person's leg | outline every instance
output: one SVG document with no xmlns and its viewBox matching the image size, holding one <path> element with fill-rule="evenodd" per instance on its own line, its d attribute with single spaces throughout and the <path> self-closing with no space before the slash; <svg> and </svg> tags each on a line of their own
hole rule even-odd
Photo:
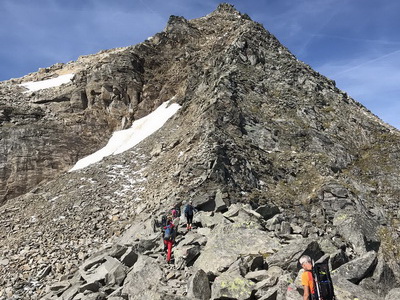
<svg viewBox="0 0 400 300">
<path fill-rule="evenodd" d="M 189 230 L 190 222 L 190 216 L 188 215 L 186 216 L 187 222 L 187 230 Z"/>
<path fill-rule="evenodd" d="M 168 240 L 167 243 L 168 252 L 167 253 L 167 263 L 169 263 L 171 258 L 172 250 L 172 246 L 173 242 L 172 240 Z"/>
<path fill-rule="evenodd" d="M 189 230 L 192 229 L 193 215 L 191 215 L 191 217 L 190 215 L 188 219 L 189 221 L 188 220 L 189 225 Z"/>
<path fill-rule="evenodd" d="M 165 240 L 163 240 L 164 246 L 164 252 L 168 251 L 167 250 L 167 241 Z"/>
</svg>

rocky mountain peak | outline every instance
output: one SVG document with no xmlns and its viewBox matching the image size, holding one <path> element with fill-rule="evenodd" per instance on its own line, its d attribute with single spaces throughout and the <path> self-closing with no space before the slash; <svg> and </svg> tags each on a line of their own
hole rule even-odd
<svg viewBox="0 0 400 300">
<path fill-rule="evenodd" d="M 353 296 L 375 299 L 396 293 L 400 277 L 398 240 L 400 180 L 400 136 L 398 131 L 384 123 L 325 77 L 294 57 L 273 35 L 229 4 L 221 4 L 215 11 L 204 17 L 193 20 L 172 16 L 164 30 L 140 44 L 80 57 L 77 61 L 47 67 L 21 78 L 0 83 L 0 203 L 0 224 L 4 229 L 0 234 L 0 298 L 63 299 L 222 299 L 297 299 L 299 286 L 287 284 L 298 276 L 297 259 L 303 254 L 328 259 L 331 268 L 337 270 L 338 300 L 351 300 Z M 114 131 L 126 129 L 167 102 L 181 105 L 180 109 L 158 131 L 123 153 L 112 155 L 83 169 L 67 172 L 81 158 L 105 146 Z M 174 265 L 167 265 L 163 256 L 160 217 L 176 205 L 182 207 L 190 199 L 198 210 L 193 232 L 181 230 L 174 251 Z M 196 292 L 193 283 L 204 288 L 205 298 Z M 244 292 L 240 294 L 229 282 L 240 283 Z"/>
</svg>

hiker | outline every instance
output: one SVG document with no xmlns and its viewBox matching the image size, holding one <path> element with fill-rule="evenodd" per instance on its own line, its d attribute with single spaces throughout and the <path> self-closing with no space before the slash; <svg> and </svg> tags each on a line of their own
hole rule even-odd
<svg viewBox="0 0 400 300">
<path fill-rule="evenodd" d="M 180 217 L 180 211 L 177 205 L 173 207 L 171 211 L 172 217 L 174 219 Z"/>
<path fill-rule="evenodd" d="M 175 244 L 175 240 L 178 233 L 178 229 L 180 221 L 180 210 L 175 206 L 173 210 L 172 211 L 172 222 L 174 226 L 174 242 Z"/>
<path fill-rule="evenodd" d="M 317 300 L 317 294 L 315 288 L 315 283 L 312 271 L 313 266 L 312 265 L 312 260 L 309 256 L 305 255 L 304 255 L 300 257 L 299 262 L 302 267 L 304 271 L 301 277 L 301 282 L 304 288 L 303 300 Z"/>
<path fill-rule="evenodd" d="M 164 236 L 163 240 L 164 244 L 164 250 L 167 250 L 167 263 L 170 263 L 172 251 L 172 248 L 174 241 L 175 234 L 174 225 L 171 217 L 168 217 L 167 224 L 163 229 L 165 230 L 164 232 Z"/>
<path fill-rule="evenodd" d="M 191 230 L 192 228 L 193 217 L 195 209 L 194 208 L 192 204 L 192 201 L 189 201 L 187 205 L 185 206 L 184 213 L 187 220 L 187 231 Z"/>
</svg>

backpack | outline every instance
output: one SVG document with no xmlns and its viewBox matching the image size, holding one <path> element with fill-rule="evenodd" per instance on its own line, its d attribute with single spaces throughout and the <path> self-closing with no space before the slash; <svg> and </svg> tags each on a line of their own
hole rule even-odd
<svg viewBox="0 0 400 300">
<path fill-rule="evenodd" d="M 164 234 L 164 240 L 171 240 L 173 237 L 173 230 L 172 226 L 167 226 L 167 227 Z"/>
<path fill-rule="evenodd" d="M 312 270 L 313 276 L 315 283 L 315 288 L 318 295 L 318 300 L 335 300 L 334 290 L 332 280 L 330 275 L 328 263 L 326 262 L 324 263 L 315 263 Z"/>
<path fill-rule="evenodd" d="M 179 208 L 175 208 L 177 216 L 178 217 L 182 216 L 181 215 L 181 212 Z"/>
<path fill-rule="evenodd" d="M 185 215 L 193 215 L 193 206 L 189 204 L 187 204 L 185 208 Z"/>
<path fill-rule="evenodd" d="M 167 215 L 162 215 L 161 220 L 161 227 L 165 227 L 167 224 Z"/>
</svg>

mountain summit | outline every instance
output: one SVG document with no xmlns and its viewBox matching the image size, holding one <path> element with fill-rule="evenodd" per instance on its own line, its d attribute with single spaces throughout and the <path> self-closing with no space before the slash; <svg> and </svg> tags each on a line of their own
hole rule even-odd
<svg viewBox="0 0 400 300">
<path fill-rule="evenodd" d="M 297 259 L 304 253 L 328 260 L 336 275 L 337 299 L 376 299 L 398 294 L 400 276 L 398 239 L 400 183 L 400 132 L 384 123 L 364 107 L 335 86 L 335 82 L 325 77 L 294 57 L 271 33 L 229 4 L 221 4 L 213 13 L 199 19 L 187 20 L 183 17 L 171 16 L 164 30 L 138 45 L 108 50 L 64 64 L 57 64 L 21 78 L 0 82 L 0 175 L 0 223 L 3 229 L 0 234 L 0 299 L 302 299 L 295 286 L 298 273 Z M 113 132 L 128 129 L 163 105 L 180 105 L 179 110 L 158 130 L 133 147 L 83 168 L 67 172 L 81 159 L 106 145 Z M 166 265 L 162 257 L 161 234 L 157 225 L 162 213 L 191 199 L 198 210 L 195 230 L 177 237 L 173 265 Z M 200 294 L 194 286 L 204 288 Z"/>
</svg>

